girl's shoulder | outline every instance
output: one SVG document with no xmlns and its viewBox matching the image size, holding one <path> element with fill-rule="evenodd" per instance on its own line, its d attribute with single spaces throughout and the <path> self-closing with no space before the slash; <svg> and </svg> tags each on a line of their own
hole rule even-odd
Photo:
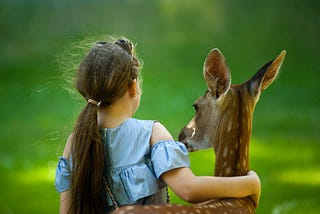
<svg viewBox="0 0 320 214">
<path fill-rule="evenodd" d="M 152 146 L 158 142 L 168 140 L 173 140 L 173 138 L 169 131 L 166 128 L 166 127 L 159 122 L 155 121 L 157 122 L 154 122 L 150 141 L 151 146 Z"/>
</svg>

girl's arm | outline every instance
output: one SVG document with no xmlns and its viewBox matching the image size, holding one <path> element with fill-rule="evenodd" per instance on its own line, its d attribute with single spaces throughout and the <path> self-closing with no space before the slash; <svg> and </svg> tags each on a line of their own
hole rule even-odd
<svg viewBox="0 0 320 214">
<path fill-rule="evenodd" d="M 190 169 L 186 167 L 182 167 L 165 172 L 161 175 L 161 179 L 165 181 L 176 194 L 184 200 L 193 203 L 201 202 L 209 200 L 215 198 L 240 198 L 248 196 L 251 196 L 255 202 L 256 207 L 258 205 L 260 194 L 260 182 L 258 177 L 255 173 L 251 173 L 247 176 L 229 177 L 200 176 L 195 176 Z"/>
<path fill-rule="evenodd" d="M 71 191 L 69 190 L 70 191 L 61 192 L 60 195 L 60 208 L 59 213 L 62 214 L 67 214 L 69 211 L 70 205 L 70 201 Z"/>
<path fill-rule="evenodd" d="M 67 214 L 69 211 L 71 203 L 71 191 L 69 190 L 60 193 L 60 208 L 59 213 L 62 214 Z M 71 134 L 68 138 L 64 149 L 63 156 L 64 157 L 68 159 L 70 155 L 72 139 L 73 135 Z"/>
<path fill-rule="evenodd" d="M 249 172 L 247 176 L 227 177 L 201 176 L 195 176 L 191 170 L 186 167 L 182 167 L 165 172 L 161 175 L 161 179 L 166 182 L 169 187 L 180 197 L 184 200 L 192 203 L 201 202 L 215 198 L 240 198 L 248 196 L 251 196 L 257 206 L 259 201 L 261 188 L 260 183 L 259 177 L 253 171 Z M 153 129 L 151 140 L 152 145 L 162 140 L 173 140 L 171 135 L 163 125 L 159 123 L 155 123 Z"/>
</svg>

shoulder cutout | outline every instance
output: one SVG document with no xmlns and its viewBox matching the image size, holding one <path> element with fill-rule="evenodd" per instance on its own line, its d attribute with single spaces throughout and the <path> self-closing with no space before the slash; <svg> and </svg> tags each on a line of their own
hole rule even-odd
<svg viewBox="0 0 320 214">
<path fill-rule="evenodd" d="M 155 122 L 153 126 L 152 135 L 150 141 L 151 146 L 152 146 L 156 143 L 163 140 L 173 140 L 173 138 L 171 134 L 169 132 L 161 123 L 157 122 Z"/>
</svg>

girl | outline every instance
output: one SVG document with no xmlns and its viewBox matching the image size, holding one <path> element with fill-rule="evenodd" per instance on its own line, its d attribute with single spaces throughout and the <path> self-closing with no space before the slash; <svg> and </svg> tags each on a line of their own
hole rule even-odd
<svg viewBox="0 0 320 214">
<path fill-rule="evenodd" d="M 60 196 L 60 213 L 104 213 L 112 211 L 117 206 L 132 204 L 167 204 L 167 185 L 181 198 L 191 203 L 200 202 L 214 198 L 251 196 L 257 205 L 260 197 L 260 182 L 258 177 L 254 172 L 250 172 L 247 176 L 231 177 L 195 176 L 189 168 L 188 152 L 182 143 L 174 141 L 171 135 L 161 123 L 147 120 L 138 120 L 132 118 L 139 106 L 141 96 L 139 82 L 139 62 L 133 50 L 132 44 L 127 39 L 121 39 L 114 42 L 97 42 L 84 58 L 78 70 L 75 85 L 80 94 L 86 99 L 87 103 L 78 118 L 73 131 L 67 141 L 63 155 L 60 159 L 57 167 L 55 184 Z"/>
</svg>

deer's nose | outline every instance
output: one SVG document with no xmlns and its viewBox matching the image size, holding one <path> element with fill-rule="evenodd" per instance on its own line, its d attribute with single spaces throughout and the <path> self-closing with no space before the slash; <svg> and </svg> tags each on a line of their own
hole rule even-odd
<svg viewBox="0 0 320 214">
<path fill-rule="evenodd" d="M 183 143 L 186 144 L 188 139 L 192 137 L 190 136 L 192 136 L 194 131 L 193 129 L 188 127 L 184 127 L 180 132 L 179 135 L 178 140 Z"/>
</svg>

